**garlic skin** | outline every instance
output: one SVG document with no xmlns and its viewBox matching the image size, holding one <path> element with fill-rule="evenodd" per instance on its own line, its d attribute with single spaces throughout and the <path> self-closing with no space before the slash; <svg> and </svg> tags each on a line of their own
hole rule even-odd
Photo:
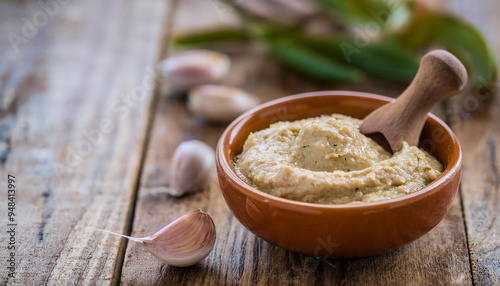
<svg viewBox="0 0 500 286">
<path fill-rule="evenodd" d="M 228 123 L 230 122 L 243 113 L 260 104 L 260 99 L 256 96 L 245 91 L 237 88 L 221 85 L 202 85 L 191 89 L 188 95 L 188 107 L 191 112 L 209 121 L 221 123 Z"/>
<path fill-rule="evenodd" d="M 197 140 L 184 141 L 179 145 L 174 153 L 170 173 L 170 187 L 166 189 L 168 194 L 178 197 L 188 193 L 202 190 L 208 183 L 212 172 L 215 168 L 215 154 L 214 149 L 202 142 Z"/>
<path fill-rule="evenodd" d="M 193 265 L 199 262 L 209 255 L 215 245 L 216 235 L 215 224 L 210 216 L 199 209 L 197 209 L 179 218 L 162 229 L 150 237 L 148 241 L 144 241 L 145 248 L 157 258 L 162 261 L 166 262 L 167 264 L 179 267 L 185 267 Z"/>
<path fill-rule="evenodd" d="M 319 9 L 316 4 L 312 1 L 306 0 L 274 0 L 270 1 L 273 2 L 281 6 L 285 9 L 287 9 L 294 13 L 296 16 L 301 17 L 308 17 L 318 13 Z"/>
<path fill-rule="evenodd" d="M 186 214 L 180 217 L 151 236 L 143 238 L 136 238 L 103 230 L 99 230 L 101 231 L 124 237 L 135 242 L 140 243 L 154 256 L 159 260 L 173 266 L 180 267 L 185 267 L 193 265 L 199 262 L 209 255 L 215 245 L 216 237 L 216 232 L 215 225 L 209 214 L 197 209 Z"/>
<path fill-rule="evenodd" d="M 265 0 L 235 0 L 230 2 L 237 6 L 241 9 L 250 14 L 270 21 L 276 23 L 287 26 L 294 25 L 297 21 L 295 13 L 273 1 Z"/>
<path fill-rule="evenodd" d="M 217 82 L 226 75 L 230 67 L 230 60 L 228 56 L 218 52 L 207 50 L 190 50 L 165 59 L 159 62 L 157 66 L 158 73 L 165 84 L 181 90 L 186 90 L 196 85 L 213 83 Z"/>
</svg>

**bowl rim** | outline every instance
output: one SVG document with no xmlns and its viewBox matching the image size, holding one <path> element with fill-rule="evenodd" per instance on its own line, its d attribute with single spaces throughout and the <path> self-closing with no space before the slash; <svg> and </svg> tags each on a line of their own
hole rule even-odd
<svg viewBox="0 0 500 286">
<path fill-rule="evenodd" d="M 262 104 L 244 113 L 234 120 L 225 130 L 218 141 L 216 151 L 216 161 L 218 177 L 221 176 L 220 172 L 224 172 L 231 181 L 235 184 L 248 196 L 257 197 L 264 200 L 268 200 L 289 206 L 294 206 L 312 208 L 319 210 L 363 209 L 371 209 L 392 208 L 414 202 L 431 195 L 439 190 L 438 186 L 443 185 L 452 180 L 455 175 L 461 170 L 462 162 L 462 151 L 459 142 L 451 128 L 434 114 L 429 113 L 426 122 L 429 120 L 434 121 L 439 125 L 450 135 L 454 149 L 450 156 L 450 161 L 441 175 L 433 181 L 421 189 L 413 193 L 396 198 L 373 202 L 354 204 L 323 204 L 297 201 L 276 196 L 269 194 L 251 186 L 240 178 L 236 173 L 230 163 L 233 158 L 226 158 L 226 142 L 233 136 L 232 131 L 239 125 L 244 125 L 247 117 L 263 109 L 290 101 L 306 98 L 316 97 L 341 96 L 348 96 L 386 101 L 390 102 L 396 100 L 393 98 L 371 93 L 353 91 L 335 90 L 323 91 L 305 92 L 276 99 Z M 458 152 L 458 156 L 452 156 Z"/>
</svg>

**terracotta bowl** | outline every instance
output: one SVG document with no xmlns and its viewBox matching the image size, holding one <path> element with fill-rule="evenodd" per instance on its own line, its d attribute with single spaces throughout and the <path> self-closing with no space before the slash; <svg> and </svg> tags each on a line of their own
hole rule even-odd
<svg viewBox="0 0 500 286">
<path fill-rule="evenodd" d="M 218 176 L 222 192 L 228 206 L 240 223 L 257 236 L 280 247 L 296 252 L 312 256 L 334 258 L 351 258 L 369 256 L 383 253 L 400 247 L 417 239 L 429 231 L 440 222 L 450 208 L 458 189 L 461 174 L 462 160 L 461 148 L 455 136 L 448 126 L 433 115 L 429 115 L 420 138 L 421 145 L 436 156 L 445 167 L 443 174 L 427 186 L 416 192 L 399 198 L 378 202 L 355 205 L 327 205 L 301 202 L 285 199 L 270 195 L 250 186 L 237 176 L 232 163 L 233 157 L 242 151 L 242 147 L 249 133 L 266 128 L 272 123 L 278 121 L 290 121 L 327 114 L 339 113 L 362 119 L 373 110 L 393 100 L 387 97 L 366 93 L 342 91 L 326 91 L 301 94 L 272 101 L 259 106 L 242 115 L 229 125 L 219 140 L 216 153 Z"/>
</svg>

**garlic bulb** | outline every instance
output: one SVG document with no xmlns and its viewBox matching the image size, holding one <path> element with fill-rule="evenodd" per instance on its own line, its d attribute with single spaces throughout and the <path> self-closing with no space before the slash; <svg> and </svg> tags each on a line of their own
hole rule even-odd
<svg viewBox="0 0 500 286">
<path fill-rule="evenodd" d="M 188 107 L 191 112 L 207 120 L 216 122 L 227 123 L 233 120 L 241 114 L 258 105 L 260 102 L 259 98 L 240 89 L 222 85 L 202 85 L 191 89 L 188 95 Z"/>
<path fill-rule="evenodd" d="M 186 90 L 196 85 L 212 83 L 218 82 L 221 78 L 227 74 L 230 66 L 230 60 L 228 56 L 218 52 L 206 50 L 191 50 L 165 59 L 160 62 L 157 67 L 160 76 L 166 85 L 171 85 L 177 89 Z"/>
<path fill-rule="evenodd" d="M 209 255 L 215 245 L 216 235 L 215 224 L 210 216 L 199 209 L 197 209 L 182 216 L 152 235 L 144 238 L 137 238 L 124 235 L 104 230 L 99 230 L 101 231 L 124 237 L 135 242 L 140 243 L 152 254 L 158 259 L 170 265 L 180 267 L 185 267 L 193 265 L 199 262 Z"/>
<path fill-rule="evenodd" d="M 187 193 L 201 190 L 206 186 L 209 181 L 212 170 L 215 168 L 215 152 L 209 145 L 197 140 L 184 141 L 179 145 L 174 153 L 170 175 L 170 187 L 166 189 L 168 193 L 173 196 L 181 196 Z"/>
</svg>

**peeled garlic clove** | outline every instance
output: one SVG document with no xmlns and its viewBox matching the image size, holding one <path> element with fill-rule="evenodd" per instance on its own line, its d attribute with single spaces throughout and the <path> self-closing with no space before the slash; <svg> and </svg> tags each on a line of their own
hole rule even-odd
<svg viewBox="0 0 500 286">
<path fill-rule="evenodd" d="M 212 170 L 215 168 L 215 152 L 209 145 L 197 140 L 184 141 L 179 145 L 174 153 L 170 175 L 170 186 L 167 190 L 168 193 L 173 196 L 181 196 L 187 193 L 201 190 L 208 184 Z"/>
<path fill-rule="evenodd" d="M 166 226 L 151 236 L 143 238 L 136 238 L 103 230 L 102 231 L 127 238 L 135 242 L 143 244 L 146 249 L 158 259 L 170 265 L 180 267 L 185 267 L 193 265 L 199 262 L 209 255 L 215 245 L 216 235 L 215 225 L 210 215 L 198 209 L 184 215 Z"/>
<path fill-rule="evenodd" d="M 256 96 L 240 89 L 222 85 L 202 85 L 191 89 L 188 95 L 188 107 L 191 112 L 201 117 L 210 121 L 225 123 L 230 122 L 243 113 L 256 106 L 260 103 L 260 99 Z"/>
<path fill-rule="evenodd" d="M 178 89 L 188 89 L 191 87 L 198 85 L 218 82 L 221 78 L 227 74 L 230 66 L 230 60 L 228 56 L 218 52 L 207 50 L 190 50 L 163 60 L 159 63 L 157 68 L 160 76 L 167 85 L 171 85 Z"/>
</svg>

